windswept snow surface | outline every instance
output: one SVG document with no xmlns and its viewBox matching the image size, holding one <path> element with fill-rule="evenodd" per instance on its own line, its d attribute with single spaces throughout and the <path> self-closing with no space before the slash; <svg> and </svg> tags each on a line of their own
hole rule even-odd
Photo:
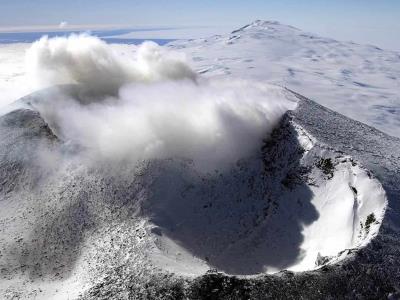
<svg viewBox="0 0 400 300">
<path fill-rule="evenodd" d="M 400 53 L 381 49 L 377 47 L 368 45 L 360 45 L 350 42 L 344 42 L 322 37 L 276 22 L 257 21 L 230 34 L 189 41 L 173 42 L 172 45 L 192 57 L 197 71 L 207 76 L 228 76 L 263 80 L 289 88 L 319 103 L 354 119 L 365 123 L 394 136 L 400 136 Z"/>
<path fill-rule="evenodd" d="M 25 53 L 28 47 L 26 44 L 12 44 L 8 45 L 0 44 L 0 109 L 11 103 L 21 97 L 33 91 L 34 87 L 30 86 L 26 81 L 26 70 L 24 61 Z"/>
</svg>

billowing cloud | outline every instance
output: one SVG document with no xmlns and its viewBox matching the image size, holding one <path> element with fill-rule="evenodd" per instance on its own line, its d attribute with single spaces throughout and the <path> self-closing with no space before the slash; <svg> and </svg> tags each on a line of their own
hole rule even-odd
<svg viewBox="0 0 400 300">
<path fill-rule="evenodd" d="M 89 102 L 85 93 L 78 97 L 69 95 L 50 97 L 36 106 L 43 116 L 64 140 L 80 145 L 94 157 L 98 159 L 117 160 L 136 162 L 140 160 L 176 157 L 193 159 L 202 169 L 229 163 L 253 153 L 259 149 L 263 140 L 286 110 L 293 107 L 294 103 L 288 100 L 282 89 L 260 83 L 240 80 L 207 80 L 199 78 L 186 62 L 184 57 L 177 53 L 168 51 L 154 43 L 148 42 L 138 47 L 136 53 L 131 57 L 118 55 L 105 43 L 94 37 L 83 35 L 73 35 L 67 38 L 42 39 L 34 44 L 27 54 L 27 61 L 31 77 L 38 78 L 41 86 L 50 86 L 56 84 L 77 84 L 82 91 L 89 92 Z"/>
<path fill-rule="evenodd" d="M 188 78 L 194 80 L 196 75 L 185 62 L 185 57 L 180 54 L 167 52 L 156 44 L 152 42 L 146 42 L 138 48 L 135 57 L 130 58 L 118 55 L 109 45 L 95 37 L 84 34 L 80 35 L 72 35 L 68 37 L 58 37 L 50 39 L 45 37 L 34 43 L 27 53 L 26 60 L 28 74 L 37 87 L 45 87 L 60 84 L 67 84 L 71 83 L 80 84 L 89 91 L 96 94 L 116 94 L 121 86 L 133 82 L 150 82 L 168 79 L 177 79 Z"/>
</svg>

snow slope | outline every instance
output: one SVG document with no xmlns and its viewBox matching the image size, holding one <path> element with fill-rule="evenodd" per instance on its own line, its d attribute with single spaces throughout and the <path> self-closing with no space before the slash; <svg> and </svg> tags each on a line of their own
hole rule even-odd
<svg viewBox="0 0 400 300">
<path fill-rule="evenodd" d="M 27 48 L 27 44 L 18 44 L 4 45 L 0 44 L 0 66 L 1 64 L 0 73 L 0 108 L 5 106 L 23 96 L 32 92 L 32 87 L 26 84 L 25 71 L 26 73 L 24 59 Z"/>
<path fill-rule="evenodd" d="M 400 53 L 381 49 L 377 47 L 368 45 L 360 45 L 350 42 L 344 42 L 318 36 L 304 32 L 296 28 L 275 22 L 263 21 L 257 21 L 226 35 L 222 35 L 190 41 L 176 41 L 171 45 L 185 52 L 194 60 L 193 64 L 197 71 L 207 76 L 225 76 L 257 79 L 287 87 L 330 108 L 356 120 L 363 122 L 395 136 L 400 136 Z"/>
</svg>

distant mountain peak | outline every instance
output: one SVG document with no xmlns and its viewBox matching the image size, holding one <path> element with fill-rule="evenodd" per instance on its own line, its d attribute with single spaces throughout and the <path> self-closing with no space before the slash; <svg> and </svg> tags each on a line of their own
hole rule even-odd
<svg viewBox="0 0 400 300">
<path fill-rule="evenodd" d="M 255 21 L 250 24 L 250 25 L 254 26 L 258 26 L 275 25 L 281 25 L 281 23 L 277 21 L 271 20 L 255 20 Z"/>
<path fill-rule="evenodd" d="M 262 30 L 279 27 L 281 28 L 285 28 L 293 30 L 301 30 L 297 28 L 292 26 L 283 24 L 277 21 L 269 20 L 256 20 L 251 23 L 244 26 L 232 32 L 233 34 L 236 33 L 248 30 L 249 29 L 262 29 Z"/>
</svg>

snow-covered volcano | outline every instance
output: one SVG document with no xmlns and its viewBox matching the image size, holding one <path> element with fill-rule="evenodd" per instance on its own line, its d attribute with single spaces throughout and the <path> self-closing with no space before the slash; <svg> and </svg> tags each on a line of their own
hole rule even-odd
<svg viewBox="0 0 400 300">
<path fill-rule="evenodd" d="M 400 137 L 400 100 L 399 96 L 400 82 L 400 53 L 395 51 L 389 51 L 370 45 L 361 45 L 351 42 L 339 41 L 303 31 L 294 27 L 271 21 L 256 21 L 229 34 L 190 41 L 179 41 L 172 43 L 172 47 L 178 48 L 193 58 L 196 70 L 206 76 L 239 77 L 265 81 L 292 89 L 317 102 L 344 115 L 372 126 L 392 135 Z"/>
<path fill-rule="evenodd" d="M 245 45 L 260 43 L 256 48 L 261 49 L 272 39 L 278 39 L 268 56 L 278 58 L 278 48 L 286 60 L 307 47 L 304 41 L 310 39 L 314 48 L 319 42 L 295 29 L 272 22 L 256 22 L 225 37 L 174 44 L 170 48 L 201 51 L 203 59 L 195 55 L 197 74 L 178 56 L 166 54 L 153 43 L 139 48 L 136 60 L 128 60 L 97 39 L 85 36 L 39 41 L 30 51 L 32 74 L 48 85 L 65 84 L 28 95 L 7 108 L 0 118 L 0 276 L 0 291 L 5 298 L 160 299 L 244 299 L 283 298 L 285 293 L 310 298 L 350 296 L 379 298 L 395 294 L 400 277 L 398 257 L 400 249 L 399 222 L 400 140 L 328 109 L 286 88 L 268 84 L 260 77 L 264 71 L 267 77 L 277 73 L 259 61 L 244 69 L 238 67 L 253 61 L 226 60 L 222 69 L 218 61 L 209 69 L 214 56 L 224 60 L 224 54 L 246 55 Z M 295 36 L 299 45 L 291 47 L 288 41 Z M 234 79 L 229 75 L 242 75 L 248 79 Z M 266 54 L 254 51 L 254 59 Z M 349 81 L 341 88 L 349 92 Z"/>
<path fill-rule="evenodd" d="M 3 278 L 1 289 L 10 296 L 19 291 L 29 297 L 36 294 L 44 298 L 69 295 L 74 296 L 84 291 L 116 269 L 121 267 L 133 277 L 161 273 L 194 278 L 212 270 L 234 275 L 253 275 L 276 272 L 286 269 L 301 271 L 316 269 L 328 264 L 334 264 L 368 243 L 376 235 L 383 220 L 388 199 L 382 185 L 358 159 L 318 139 L 289 113 L 285 114 L 270 136 L 266 136 L 262 147 L 228 168 L 203 171 L 198 169 L 192 159 L 173 158 L 144 161 L 138 164 L 89 162 L 83 150 L 69 144 L 56 136 L 57 128 L 51 129 L 35 108 L 50 95 L 54 101 L 60 96 L 58 90 L 50 90 L 23 98 L 23 108 L 11 112 L 1 118 L 1 160 L 2 201 L 1 262 Z M 310 114 L 315 108 L 288 90 L 282 93 L 289 99 L 296 97 L 301 107 L 310 106 Z"/>
</svg>

